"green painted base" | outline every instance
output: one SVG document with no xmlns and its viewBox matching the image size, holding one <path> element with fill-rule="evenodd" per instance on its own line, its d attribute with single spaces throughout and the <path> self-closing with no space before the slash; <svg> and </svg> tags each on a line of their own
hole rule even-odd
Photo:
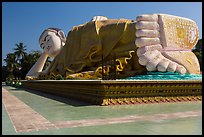
<svg viewBox="0 0 204 137">
<path fill-rule="evenodd" d="M 54 94 L 83 101 L 89 102 L 93 104 L 100 105 L 132 104 L 151 103 L 163 103 L 170 102 L 193 101 L 202 101 L 202 81 L 200 80 L 141 80 L 31 80 L 29 81 L 22 81 L 23 88 L 28 89 L 40 91 Z"/>
</svg>

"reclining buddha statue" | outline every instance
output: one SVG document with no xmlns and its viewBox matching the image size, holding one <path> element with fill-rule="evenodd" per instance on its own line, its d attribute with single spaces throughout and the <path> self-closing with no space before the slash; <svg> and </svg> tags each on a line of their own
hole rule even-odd
<svg viewBox="0 0 204 137">
<path fill-rule="evenodd" d="M 126 77 L 144 74 L 151 71 L 168 72 L 176 72 L 182 75 L 186 73 L 195 74 L 200 74 L 200 68 L 198 60 L 192 50 L 198 41 L 198 28 L 196 24 L 193 20 L 168 14 L 145 14 L 143 15 L 137 16 L 135 20 L 125 19 L 109 19 L 103 16 L 96 16 L 91 20 L 81 25 L 75 26 L 68 33 L 66 37 L 63 31 L 57 28 L 48 28 L 43 31 L 39 39 L 39 43 L 43 51 L 40 57 L 27 74 L 25 79 L 49 79 L 49 75 L 60 75 L 66 78 L 85 77 L 86 73 L 91 77 L 101 78 L 102 74 L 107 75 L 113 70 L 115 71 L 118 77 Z M 54 58 L 51 63 L 44 71 L 43 68 L 48 57 Z"/>
</svg>

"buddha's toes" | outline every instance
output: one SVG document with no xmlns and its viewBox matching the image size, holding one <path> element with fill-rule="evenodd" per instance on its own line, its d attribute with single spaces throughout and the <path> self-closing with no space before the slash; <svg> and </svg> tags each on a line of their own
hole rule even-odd
<svg viewBox="0 0 204 137">
<path fill-rule="evenodd" d="M 136 38 L 135 42 L 137 49 L 137 54 L 139 58 L 139 64 L 146 66 L 148 71 L 166 71 L 177 72 L 182 74 L 186 73 L 193 73 L 197 74 L 200 73 L 200 67 L 197 58 L 191 50 L 196 44 L 198 40 L 198 28 L 195 22 L 191 20 L 186 18 L 163 14 L 150 14 L 146 15 L 141 15 L 136 18 Z"/>
</svg>

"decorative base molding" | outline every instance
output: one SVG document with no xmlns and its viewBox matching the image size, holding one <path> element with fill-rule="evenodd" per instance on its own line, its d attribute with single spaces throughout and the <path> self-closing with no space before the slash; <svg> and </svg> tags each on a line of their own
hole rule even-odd
<svg viewBox="0 0 204 137">
<path fill-rule="evenodd" d="M 77 99 L 82 101 L 89 102 L 96 105 L 116 105 L 131 104 L 154 103 L 180 102 L 183 101 L 202 101 L 202 80 L 142 80 L 30 80 L 28 81 L 22 81 L 23 88 L 28 89 L 35 90 L 43 92 L 50 93 L 62 96 L 69 98 Z"/>
</svg>

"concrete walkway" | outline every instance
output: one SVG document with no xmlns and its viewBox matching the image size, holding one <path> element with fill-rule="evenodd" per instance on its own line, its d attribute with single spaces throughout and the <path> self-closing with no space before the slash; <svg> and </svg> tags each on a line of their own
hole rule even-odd
<svg viewBox="0 0 204 137">
<path fill-rule="evenodd" d="M 40 130 L 45 129 L 55 128 L 55 125 L 39 114 L 27 105 L 17 98 L 7 91 L 6 89 L 2 88 L 2 100 L 5 107 L 10 118 L 12 122 L 16 132 L 23 132 L 36 131 Z"/>
<path fill-rule="evenodd" d="M 123 114 L 115 115 L 114 117 L 115 109 L 117 106 L 112 108 L 112 113 L 111 110 L 111 106 L 90 106 L 87 110 L 91 109 L 96 111 L 92 115 L 99 115 L 94 117 L 90 115 L 89 117 L 83 117 L 83 109 L 89 106 L 80 106 L 81 110 L 81 116 L 79 114 L 79 117 L 74 119 L 74 115 L 70 115 L 69 120 L 64 116 L 68 113 L 67 108 L 71 108 L 70 111 L 76 111 L 80 113 L 77 109 L 79 106 L 74 107 L 67 103 L 65 104 L 61 102 L 35 94 L 22 90 L 16 89 L 12 87 L 2 86 L 2 101 L 6 112 L 4 112 L 2 108 L 2 113 L 7 113 L 10 120 L 16 133 L 15 134 L 73 134 L 109 134 L 107 133 L 114 134 L 165 134 L 166 131 L 153 130 L 143 125 L 150 125 L 154 124 L 154 128 L 157 127 L 171 124 L 173 126 L 179 126 L 180 121 L 184 121 L 189 119 L 188 124 L 193 124 L 192 128 L 197 121 L 201 126 L 195 131 L 191 129 L 189 134 L 201 134 L 202 130 L 202 122 L 201 115 L 202 117 L 202 109 L 201 102 L 192 102 L 192 105 L 188 104 L 188 108 L 185 103 L 179 103 L 173 105 L 177 106 L 180 105 L 187 108 L 184 110 L 174 110 L 170 106 L 171 111 L 167 111 L 168 113 L 159 112 L 158 110 L 150 110 L 151 112 L 146 111 L 146 113 L 138 113 L 136 106 L 118 106 L 119 113 L 123 111 Z M 57 119 L 49 116 L 49 111 L 45 112 L 40 108 L 47 108 L 52 109 L 45 103 L 39 103 L 44 101 L 54 104 L 56 108 L 52 108 L 60 111 L 61 117 Z M 118 125 L 118 127 L 124 126 L 125 123 L 127 132 L 112 132 L 116 130 L 107 129 L 113 125 Z M 184 125 L 183 133 L 176 130 L 169 133 L 169 130 L 166 134 L 188 134 L 189 129 L 185 129 L 186 127 Z M 95 133 L 95 132 L 88 130 L 92 127 L 98 127 L 99 131 Z M 78 127 L 78 131 L 83 127 L 88 129 L 85 133 L 76 131 Z M 35 100 L 39 102 L 38 106 L 32 104 L 32 99 L 36 98 Z M 55 114 L 56 117 L 60 117 L 59 113 L 50 111 L 50 115 Z M 141 125 L 139 129 L 129 125 L 136 124 Z M 100 110 L 101 114 L 107 113 L 111 114 L 106 116 L 100 115 L 97 111 Z M 76 132 L 71 132 L 67 129 L 72 129 L 75 128 Z M 2 130 L 4 134 L 12 134 L 4 131 L 4 127 Z M 193 108 L 189 108 L 189 106 L 193 106 L 193 104 L 196 106 Z M 4 117 L 2 117 L 3 121 L 8 120 Z M 61 109 L 59 104 L 63 105 Z M 136 112 L 131 110 L 135 108 Z M 27 101 L 28 97 L 31 102 Z M 140 133 L 145 130 L 148 130 L 142 133 Z M 161 108 L 165 106 L 165 103 Z M 106 129 L 106 132 L 102 132 Z M 198 122 L 200 119 L 201 123 Z M 57 108 L 57 104 L 59 107 Z M 140 131 L 136 131 L 140 129 Z M 49 95 L 46 96 L 49 97 Z M 90 113 L 86 112 L 88 114 Z M 175 122 L 178 121 L 178 123 Z"/>
</svg>

